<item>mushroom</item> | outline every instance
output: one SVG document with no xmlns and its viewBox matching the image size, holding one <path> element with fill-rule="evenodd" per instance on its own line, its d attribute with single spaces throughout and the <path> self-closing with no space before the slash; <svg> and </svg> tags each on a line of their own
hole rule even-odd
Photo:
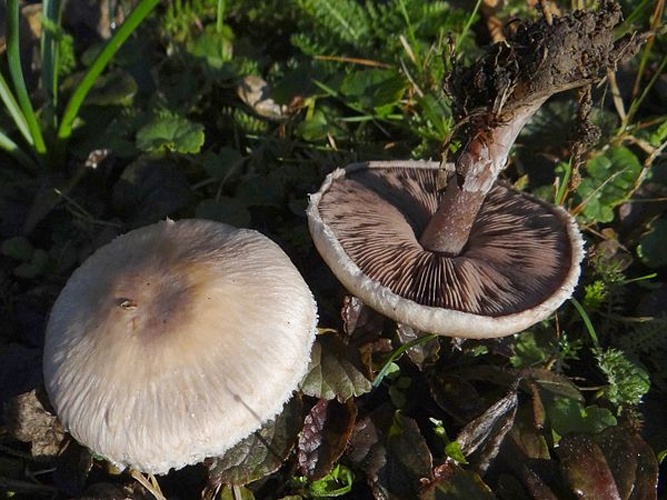
<svg viewBox="0 0 667 500">
<path fill-rule="evenodd" d="M 73 437 L 120 468 L 130 467 L 151 474 L 163 474 L 223 453 L 277 414 L 293 393 L 307 369 L 317 321 L 316 304 L 305 281 L 279 246 L 258 232 L 205 220 L 167 220 L 120 236 L 94 253 L 73 273 L 52 308 L 46 331 L 43 370 L 47 392 L 58 416 Z"/>
<path fill-rule="evenodd" d="M 604 1 L 597 12 L 576 12 L 571 15 L 519 26 L 507 42 L 494 45 L 487 54 L 469 68 L 455 70 L 446 83 L 462 128 L 467 134 L 452 163 L 398 161 L 354 164 L 329 174 L 319 191 L 311 196 L 308 211 L 309 228 L 317 249 L 342 284 L 370 306 L 397 321 L 428 332 L 457 337 L 480 338 L 500 337 L 518 332 L 547 317 L 571 295 L 579 276 L 584 244 L 572 217 L 563 209 L 517 191 L 497 180 L 507 161 L 511 147 L 524 125 L 550 96 L 558 92 L 591 84 L 640 46 L 632 36 L 615 42 L 613 30 L 622 18 L 618 4 Z"/>
<path fill-rule="evenodd" d="M 308 216 L 311 235 L 322 257 L 345 287 L 371 307 L 397 321 L 428 332 L 457 337 L 480 338 L 499 337 L 520 331 L 549 316 L 571 294 L 578 279 L 583 250 L 582 240 L 574 221 L 565 210 L 513 189 L 503 183 L 496 183 L 487 196 L 472 227 L 465 249 L 455 257 L 424 248 L 418 239 L 438 207 L 439 162 L 393 161 L 351 164 L 328 175 L 319 192 L 311 195 Z"/>
</svg>

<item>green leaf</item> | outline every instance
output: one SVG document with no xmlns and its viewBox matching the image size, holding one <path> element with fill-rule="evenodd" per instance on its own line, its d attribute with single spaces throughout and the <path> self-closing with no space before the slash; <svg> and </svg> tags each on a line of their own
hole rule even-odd
<svg viewBox="0 0 667 500">
<path fill-rule="evenodd" d="M 127 72 L 119 68 L 99 77 L 95 82 L 85 101 L 86 106 L 92 105 L 101 106 L 126 106 L 131 104 L 133 98 L 137 91 L 137 85 L 133 77 Z"/>
<path fill-rule="evenodd" d="M 582 403 L 569 398 L 555 397 L 551 403 L 547 405 L 547 412 L 551 422 L 551 427 L 558 435 L 563 436 L 573 433 L 584 433 L 593 434 L 602 431 L 608 427 L 616 425 L 616 419 L 612 413 L 607 409 L 594 405 L 584 407 Z"/>
<path fill-rule="evenodd" d="M 298 125 L 297 134 L 306 141 L 311 142 L 315 142 L 325 140 L 331 129 L 327 115 L 321 110 L 317 108 L 312 115 Z"/>
<path fill-rule="evenodd" d="M 329 474 L 322 478 L 309 484 L 307 490 L 310 497 L 315 498 L 325 498 L 341 496 L 351 492 L 354 480 L 354 476 L 351 470 L 341 464 L 337 464 Z"/>
<path fill-rule="evenodd" d="M 588 162 L 586 169 L 588 176 L 582 180 L 577 189 L 577 193 L 583 204 L 582 214 L 587 220 L 601 223 L 610 222 L 614 219 L 614 208 L 628 199 L 637 180 L 642 170 L 642 165 L 630 149 L 623 147 L 614 147 L 607 150 L 604 155 L 597 156 Z"/>
<path fill-rule="evenodd" d="M 584 293 L 584 297 L 582 301 L 582 305 L 584 309 L 590 311 L 597 310 L 604 302 L 608 295 L 608 290 L 604 281 L 600 280 L 597 280 L 585 286 Z"/>
<path fill-rule="evenodd" d="M 563 375 L 544 368 L 531 368 L 525 371 L 525 374 L 542 389 L 548 393 L 556 396 L 568 398 L 583 403 L 584 399 L 578 388 L 570 379 Z"/>
<path fill-rule="evenodd" d="M 637 405 L 641 402 L 642 398 L 650 389 L 650 378 L 646 370 L 626 357 L 622 350 L 615 349 L 596 349 L 594 352 L 601 370 L 607 378 L 608 386 L 603 389 L 604 396 L 612 403 L 617 406 L 632 405 Z"/>
<path fill-rule="evenodd" d="M 511 356 L 510 361 L 513 367 L 518 368 L 530 367 L 544 363 L 549 357 L 553 351 L 553 346 L 547 343 L 544 335 L 536 336 L 533 332 L 529 331 L 521 334 L 518 338 L 514 347 L 514 354 Z"/>
<path fill-rule="evenodd" d="M 56 105 L 58 100 L 58 82 L 59 70 L 61 63 L 60 51 L 64 44 L 62 42 L 63 38 L 73 39 L 65 34 L 60 25 L 62 6 L 63 2 L 59 0 L 43 0 L 42 5 L 42 18 L 41 22 L 42 26 L 41 43 L 41 83 L 51 101 Z"/>
<path fill-rule="evenodd" d="M 167 150 L 180 153 L 198 153 L 204 142 L 204 129 L 203 125 L 191 122 L 183 117 L 171 115 L 156 117 L 138 130 L 136 139 L 137 147 L 142 150 L 147 152 L 162 151 Z"/>
<path fill-rule="evenodd" d="M 19 163 L 31 170 L 34 171 L 38 170 L 38 165 L 33 158 L 24 151 L 6 134 L 4 130 L 0 129 L 0 149 L 4 150 L 14 157 Z"/>
<path fill-rule="evenodd" d="M 219 70 L 228 62 L 232 59 L 233 53 L 233 32 L 228 26 L 224 26 L 219 33 L 214 25 L 209 25 L 203 33 L 193 42 L 188 45 L 188 51 L 193 56 L 205 60 L 208 66 L 215 70 Z"/>
<path fill-rule="evenodd" d="M 113 56 L 135 30 L 152 11 L 160 0 L 140 0 L 135 7 L 106 43 L 102 51 L 98 54 L 67 103 L 62 118 L 57 135 L 58 140 L 63 144 L 71 137 L 73 125 L 79 114 L 79 110 L 92 86 L 104 70 Z"/>
<path fill-rule="evenodd" d="M 381 69 L 368 69 L 354 72 L 346 76 L 341 85 L 340 91 L 343 95 L 349 97 L 357 105 L 368 110 L 381 108 L 394 105 L 399 102 L 409 85 L 409 81 L 402 75 L 395 70 Z"/>
<path fill-rule="evenodd" d="M 40 155 L 45 155 L 47 151 L 41 127 L 31 101 L 23 74 L 20 52 L 19 31 L 20 14 L 19 13 L 19 0 L 8 0 L 6 4 L 6 44 L 7 62 L 16 95 L 16 100 L 21 110 L 22 120 L 17 121 L 17 126 L 22 127 L 22 121 L 24 119 L 31 137 L 31 143 L 36 153 Z"/>
<path fill-rule="evenodd" d="M 0 72 L 0 98 L 4 105 L 6 110 L 12 118 L 14 123 L 28 144 L 33 145 L 34 142 L 28 127 L 27 121 L 7 82 Z"/>
<path fill-rule="evenodd" d="M 445 454 L 457 462 L 463 464 L 468 464 L 465 456 L 458 441 L 454 440 L 449 442 L 445 447 Z"/>
<path fill-rule="evenodd" d="M 667 120 L 665 120 L 658 128 L 656 131 L 651 134 L 649 141 L 653 146 L 657 147 L 661 145 L 663 141 L 667 140 Z"/>
<path fill-rule="evenodd" d="M 418 100 L 418 104 L 421 110 L 421 115 L 429 123 L 436 133 L 436 137 L 444 140 L 452 128 L 452 115 L 451 110 L 448 105 L 431 94 L 426 94 Z"/>
<path fill-rule="evenodd" d="M 361 362 L 358 351 L 344 344 L 335 335 L 326 334 L 318 336 L 311 352 L 311 359 L 307 374 L 301 384 L 301 389 L 304 394 L 318 398 L 331 400 L 337 398 L 340 402 L 344 402 L 353 396 L 359 396 L 370 391 L 372 387 L 370 381 L 362 372 Z"/>
</svg>

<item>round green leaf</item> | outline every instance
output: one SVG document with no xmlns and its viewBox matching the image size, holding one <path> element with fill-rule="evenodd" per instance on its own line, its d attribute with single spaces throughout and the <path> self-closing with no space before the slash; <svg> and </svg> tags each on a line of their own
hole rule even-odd
<svg viewBox="0 0 667 500">
<path fill-rule="evenodd" d="M 198 153 L 204 142 L 204 129 L 203 125 L 191 122 L 185 118 L 177 116 L 158 116 L 142 127 L 137 131 L 136 141 L 137 147 L 142 150 L 148 152 L 169 150 L 170 151 L 180 153 Z"/>
</svg>

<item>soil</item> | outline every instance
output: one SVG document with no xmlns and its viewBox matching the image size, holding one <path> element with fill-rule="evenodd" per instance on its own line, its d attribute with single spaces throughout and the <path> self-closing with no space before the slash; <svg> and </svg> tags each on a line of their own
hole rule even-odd
<svg viewBox="0 0 667 500">
<path fill-rule="evenodd" d="M 444 86 L 452 98 L 457 116 L 466 121 L 480 114 L 485 115 L 491 114 L 499 119 L 503 119 L 516 108 L 526 106 L 559 92 L 589 84 L 602 78 L 607 71 L 614 70 L 619 62 L 633 56 L 644 41 L 644 37 L 635 33 L 616 39 L 615 30 L 622 21 L 620 6 L 617 2 L 603 1 L 597 11 L 577 11 L 569 15 L 542 19 L 536 22 L 518 22 L 513 24 L 513 29 L 506 41 L 492 45 L 486 55 L 470 67 L 454 69 Z"/>
</svg>

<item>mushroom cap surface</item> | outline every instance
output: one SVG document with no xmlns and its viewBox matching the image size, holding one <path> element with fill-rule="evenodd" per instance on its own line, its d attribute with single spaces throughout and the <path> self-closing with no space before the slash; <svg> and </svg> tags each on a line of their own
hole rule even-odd
<svg viewBox="0 0 667 500">
<path fill-rule="evenodd" d="M 162 474 L 225 452 L 278 413 L 305 374 L 316 330 L 317 314 L 315 301 L 303 278 L 279 246 L 256 231 L 205 220 L 169 220 L 126 233 L 95 252 L 71 276 L 54 305 L 47 325 L 43 368 L 47 392 L 59 418 L 74 438 L 119 467 L 131 466 L 145 473 Z"/>
<path fill-rule="evenodd" d="M 572 293 L 578 280 L 583 252 L 583 241 L 573 218 L 563 209 L 497 182 L 487 196 L 476 218 L 467 243 L 460 255 L 453 257 L 424 249 L 419 242 L 419 237 L 438 206 L 440 163 L 419 161 L 357 162 L 328 175 L 319 191 L 311 196 L 308 211 L 309 228 L 317 249 L 333 272 L 346 288 L 371 307 L 394 320 L 424 331 L 453 337 L 476 338 L 501 337 L 521 331 L 551 315 Z"/>
</svg>

